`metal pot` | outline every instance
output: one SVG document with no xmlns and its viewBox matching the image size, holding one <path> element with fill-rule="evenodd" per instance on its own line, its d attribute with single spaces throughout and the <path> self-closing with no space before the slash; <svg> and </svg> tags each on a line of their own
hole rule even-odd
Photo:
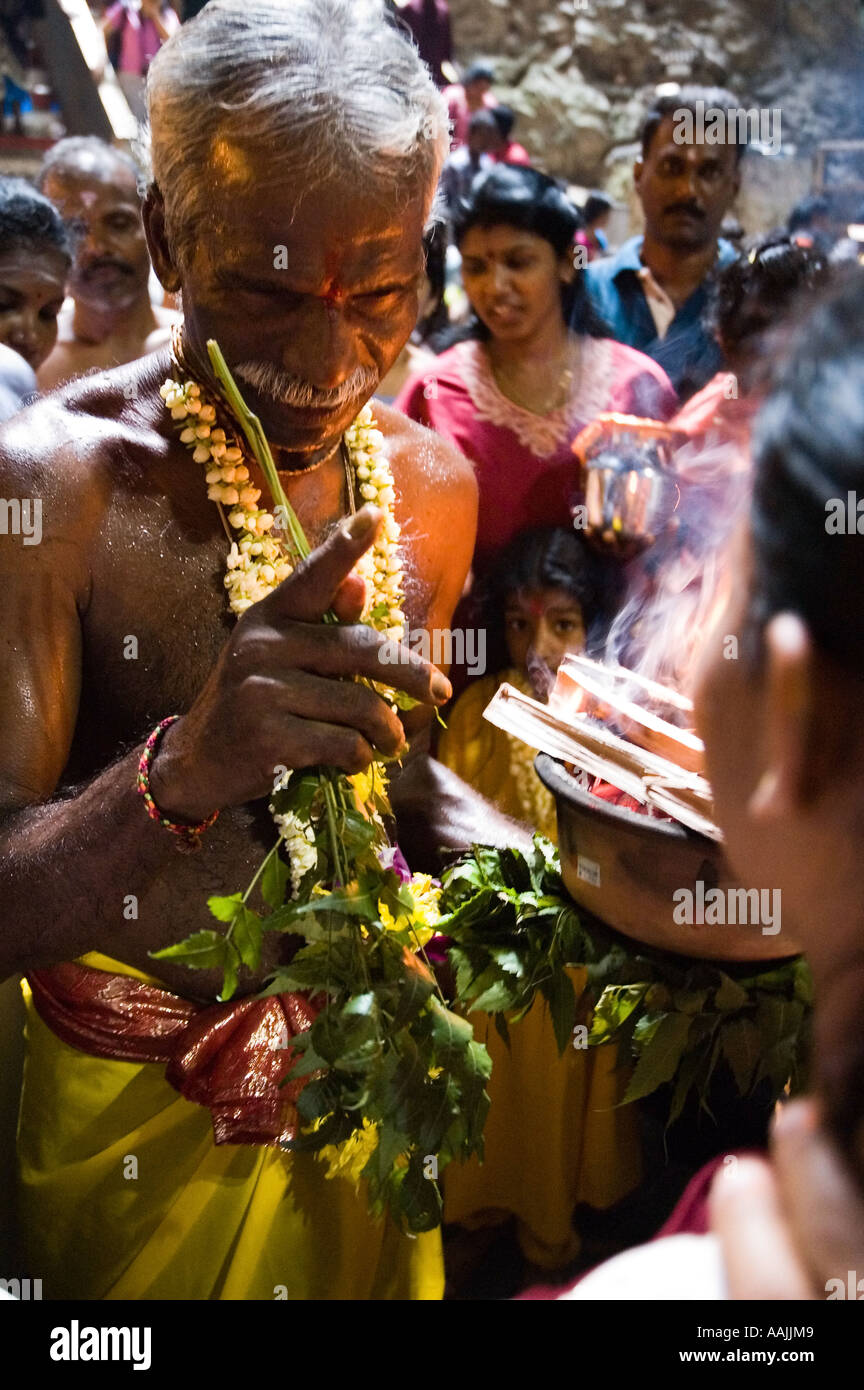
<svg viewBox="0 0 864 1390">
<path fill-rule="evenodd" d="M 583 789 L 562 763 L 541 752 L 534 763 L 537 774 L 556 799 L 562 879 L 574 901 L 614 929 L 646 945 L 690 957 L 732 961 L 766 960 L 796 954 L 798 949 L 781 926 L 782 935 L 764 935 L 760 925 L 682 925 L 674 922 L 675 891 L 684 888 L 695 892 L 700 881 L 704 892 L 738 888 L 721 846 L 670 820 L 659 819 L 602 801 Z"/>
<path fill-rule="evenodd" d="M 669 466 L 675 435 L 659 422 L 614 414 L 601 416 L 579 434 L 573 446 L 583 465 L 588 535 L 597 541 L 633 553 L 652 544 L 669 523 L 678 501 L 679 489 Z"/>
</svg>

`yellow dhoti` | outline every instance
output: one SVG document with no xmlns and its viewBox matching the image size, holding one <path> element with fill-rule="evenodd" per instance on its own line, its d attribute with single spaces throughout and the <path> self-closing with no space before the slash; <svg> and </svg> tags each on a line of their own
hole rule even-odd
<svg viewBox="0 0 864 1390">
<path fill-rule="evenodd" d="M 326 1167 L 312 1155 L 257 1145 L 214 1144 L 210 1111 L 183 1098 L 165 1079 L 162 1064 L 105 1060 L 80 1051 L 57 1038 L 36 1011 L 26 982 L 27 1049 L 19 1129 L 19 1215 L 24 1266 L 40 1279 L 47 1299 L 255 1299 L 328 1300 L 439 1299 L 443 1292 L 443 1264 L 438 1230 L 410 1239 L 386 1219 L 375 1220 L 367 1213 L 365 1193 L 345 1177 L 326 1178 Z M 90 955 L 84 964 L 147 981 L 148 977 L 104 957 Z"/>
</svg>

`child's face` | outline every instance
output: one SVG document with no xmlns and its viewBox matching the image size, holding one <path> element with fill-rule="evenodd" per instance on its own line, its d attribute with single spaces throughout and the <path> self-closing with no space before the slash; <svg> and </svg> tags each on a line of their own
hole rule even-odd
<svg viewBox="0 0 864 1390">
<path fill-rule="evenodd" d="M 563 590 L 555 588 L 545 588 L 538 590 L 523 590 L 509 594 L 505 608 L 505 632 L 510 661 L 528 677 L 539 699 L 546 701 L 555 674 L 565 654 L 584 650 L 586 635 L 581 605 Z"/>
</svg>

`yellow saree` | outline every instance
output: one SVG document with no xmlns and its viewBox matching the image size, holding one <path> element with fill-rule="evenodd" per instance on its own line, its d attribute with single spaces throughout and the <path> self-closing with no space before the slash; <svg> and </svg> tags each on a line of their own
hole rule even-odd
<svg viewBox="0 0 864 1390">
<path fill-rule="evenodd" d="M 560 1058 L 545 1001 L 538 998 L 527 1016 L 511 1028 L 509 1052 L 487 1014 L 474 1013 L 475 1037 L 486 1045 L 494 1062 L 488 1090 L 492 1103 L 485 1130 L 485 1161 L 450 1165 L 444 1172 L 445 1220 L 469 1226 L 486 1225 L 515 1214 L 522 1250 L 532 1262 L 547 1268 L 561 1267 L 579 1254 L 579 1236 L 573 1225 L 573 1209 L 581 1202 L 602 1210 L 618 1202 L 637 1186 L 641 1178 L 641 1154 L 637 1115 L 632 1107 L 617 1109 L 630 1075 L 613 1046 L 590 1051 L 569 1047 Z M 557 840 L 554 799 L 533 772 L 534 751 L 481 718 L 483 710 L 503 680 L 527 689 L 519 673 L 513 670 L 472 683 L 457 701 L 439 744 L 439 759 L 507 814 L 526 822 L 551 839 Z M 585 971 L 575 969 L 570 973 L 578 994 L 584 989 Z"/>
</svg>

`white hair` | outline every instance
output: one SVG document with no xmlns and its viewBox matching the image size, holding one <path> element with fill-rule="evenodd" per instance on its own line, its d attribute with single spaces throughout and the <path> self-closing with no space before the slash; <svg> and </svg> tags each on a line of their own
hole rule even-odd
<svg viewBox="0 0 864 1390">
<path fill-rule="evenodd" d="M 267 362 L 245 361 L 234 367 L 234 375 L 273 401 L 298 408 L 336 408 L 356 400 L 358 410 L 379 384 L 379 373 L 370 367 L 360 365 L 339 386 L 332 388 L 316 387 L 303 378 L 279 369 Z"/>
<path fill-rule="evenodd" d="M 234 188 L 230 152 L 261 146 L 271 153 L 275 172 L 295 183 L 299 196 L 336 177 L 345 182 L 346 198 L 364 196 L 364 186 L 404 202 L 422 190 L 427 214 L 449 145 L 448 110 L 411 40 L 387 19 L 382 0 L 213 0 L 162 47 L 150 68 L 148 83 L 151 173 L 164 201 L 167 233 L 176 254 L 182 257 L 205 220 L 212 224 L 222 189 Z"/>
</svg>

